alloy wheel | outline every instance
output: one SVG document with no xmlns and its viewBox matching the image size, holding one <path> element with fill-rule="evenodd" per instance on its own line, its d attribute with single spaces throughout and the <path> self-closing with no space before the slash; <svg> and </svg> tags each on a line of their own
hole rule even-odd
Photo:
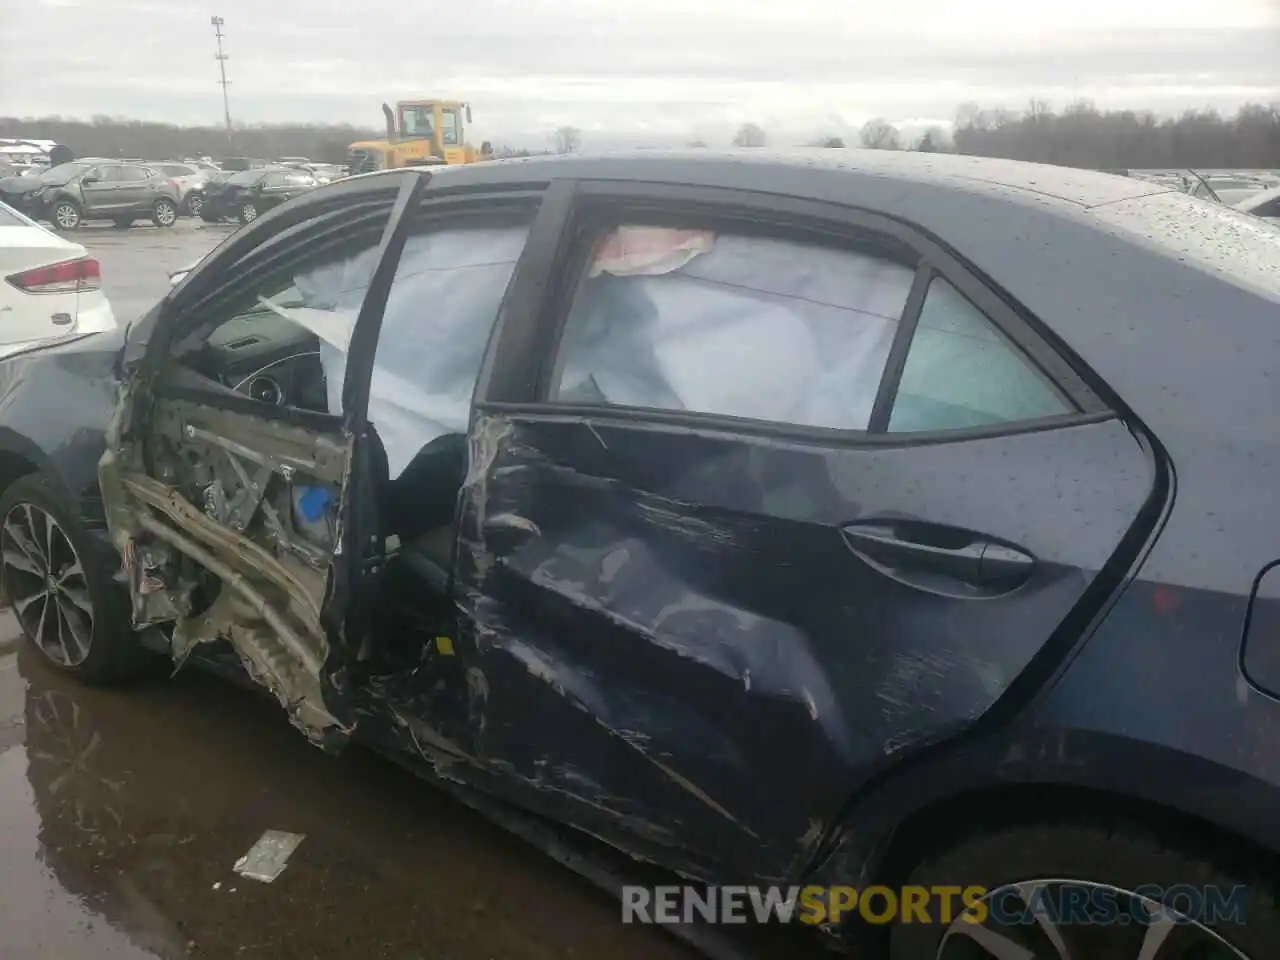
<svg viewBox="0 0 1280 960">
<path fill-rule="evenodd" d="M 195 196 L 188 199 L 188 209 L 192 217 L 199 217 L 203 206 L 203 201 L 201 197 Z"/>
<path fill-rule="evenodd" d="M 155 212 L 156 218 L 160 226 L 170 226 L 176 221 L 176 209 L 170 202 L 162 201 L 156 204 Z"/>
<path fill-rule="evenodd" d="M 252 203 L 245 203 L 242 208 L 242 218 L 247 223 L 251 223 L 257 219 L 258 213 L 256 206 Z"/>
<path fill-rule="evenodd" d="M 1178 912 L 1183 903 L 1160 904 L 1138 893 L 1103 884 L 1061 880 L 1037 880 L 1006 885 L 988 893 L 983 899 L 990 911 L 981 923 L 970 910 L 953 920 L 938 948 L 935 960 L 1255 960 L 1233 947 L 1192 914 L 1203 914 L 1207 904 L 1186 903 L 1187 913 Z M 1187 888 L 1191 901 L 1205 888 Z"/>
<path fill-rule="evenodd" d="M 79 211 L 70 203 L 60 203 L 54 209 L 54 218 L 55 222 L 60 228 L 69 230 L 74 229 L 78 226 L 80 219 Z"/>
<path fill-rule="evenodd" d="M 52 516 L 33 503 L 17 503 L 7 513 L 0 528 L 0 584 L 24 630 L 46 656 L 61 666 L 74 667 L 84 662 L 90 652 L 94 630 L 94 611 L 83 564 L 68 536 Z"/>
</svg>

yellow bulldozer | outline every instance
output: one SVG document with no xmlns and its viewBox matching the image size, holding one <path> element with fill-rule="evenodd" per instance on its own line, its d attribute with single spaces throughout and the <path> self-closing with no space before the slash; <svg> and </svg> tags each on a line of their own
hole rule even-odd
<svg viewBox="0 0 1280 960">
<path fill-rule="evenodd" d="M 466 142 L 464 126 L 472 121 L 470 104 L 460 101 L 433 99 L 398 100 L 394 110 L 387 104 L 382 105 L 386 126 L 387 139 L 353 142 L 349 148 L 347 170 L 349 175 L 377 170 L 416 166 L 470 163 L 490 158 L 493 153 L 487 140 L 479 150 Z"/>
</svg>

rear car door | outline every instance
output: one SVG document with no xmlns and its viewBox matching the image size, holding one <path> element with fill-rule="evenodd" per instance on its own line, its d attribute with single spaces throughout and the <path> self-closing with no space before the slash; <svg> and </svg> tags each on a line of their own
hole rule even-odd
<svg viewBox="0 0 1280 960">
<path fill-rule="evenodd" d="M 377 539 L 375 491 L 367 481 L 374 452 L 366 419 L 373 353 L 382 312 L 404 238 L 405 212 L 418 202 L 427 176 L 410 174 L 362 186 L 238 236 L 197 268 L 132 335 L 125 362 L 137 358 L 110 429 L 99 476 L 111 534 L 124 560 L 135 627 L 168 630 L 173 657 L 181 664 L 197 645 L 228 641 L 251 676 L 274 692 L 298 728 L 320 744 L 341 743 L 355 726 L 341 678 L 363 639 L 347 626 L 352 597 L 366 593 L 369 552 L 364 547 Z"/>
<path fill-rule="evenodd" d="M 158 186 L 162 181 L 157 170 L 128 163 L 121 168 L 121 185 L 119 201 L 121 206 L 137 212 L 148 212 L 152 202 L 159 197 Z"/>
<path fill-rule="evenodd" d="M 315 185 L 314 179 L 308 175 L 297 172 L 287 172 L 285 173 L 273 174 L 266 179 L 263 198 L 265 206 L 276 206 L 306 191 Z"/>
<path fill-rule="evenodd" d="M 668 185 L 583 183 L 572 205 L 557 254 L 530 262 L 510 301 L 495 359 L 481 386 L 459 537 L 458 576 L 469 633 L 462 642 L 486 698 L 476 721 L 479 752 L 514 773 L 527 803 L 635 852 L 702 873 L 779 878 L 792 875 L 811 857 L 856 789 L 892 763 L 966 729 L 1035 673 L 1100 602 L 1091 586 L 1142 508 L 1150 483 L 1145 452 L 1038 328 L 940 245 L 894 220 L 828 204 Z M 556 249 L 554 237 L 534 235 L 530 246 Z"/>
</svg>

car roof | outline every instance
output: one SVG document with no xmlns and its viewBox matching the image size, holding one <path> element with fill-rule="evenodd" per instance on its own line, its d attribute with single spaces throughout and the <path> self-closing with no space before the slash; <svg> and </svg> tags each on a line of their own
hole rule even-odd
<svg viewBox="0 0 1280 960">
<path fill-rule="evenodd" d="M 1280 249 L 1271 226 L 1230 207 L 1200 199 L 1161 184 L 1093 171 L 990 158 L 894 151 L 813 148 L 808 150 L 658 151 L 522 158 L 426 168 L 435 183 L 453 188 L 534 186 L 560 178 L 729 188 L 834 203 L 905 219 L 973 257 L 993 257 L 995 267 L 1020 250 L 1017 234 L 1041 236 L 1044 248 L 1063 256 L 1084 251 L 1102 237 L 1122 238 L 1128 253 L 1137 256 L 1140 248 L 1171 261 L 1197 264 L 1225 282 L 1250 288 L 1273 300 L 1280 299 Z M 387 188 L 408 171 L 401 169 L 358 174 L 312 190 L 303 202 L 321 203 L 340 193 Z M 1038 277 L 1040 268 L 1032 262 L 1024 273 Z M 1047 306 L 1028 296 L 1030 307 Z"/>
<path fill-rule="evenodd" d="M 481 164 L 432 167 L 432 176 L 506 180 L 511 169 L 533 177 L 601 177 L 621 180 L 654 178 L 672 182 L 713 183 L 726 179 L 723 174 L 730 170 L 739 175 L 731 179 L 758 179 L 764 189 L 774 177 L 804 170 L 831 173 L 851 173 L 910 184 L 944 185 L 964 190 L 1014 190 L 1087 208 L 1160 191 L 1150 182 L 1094 171 L 992 158 L 896 151 L 810 148 L 790 150 L 746 149 L 735 151 L 636 151 L 590 155 L 544 156 L 487 161 Z"/>
</svg>

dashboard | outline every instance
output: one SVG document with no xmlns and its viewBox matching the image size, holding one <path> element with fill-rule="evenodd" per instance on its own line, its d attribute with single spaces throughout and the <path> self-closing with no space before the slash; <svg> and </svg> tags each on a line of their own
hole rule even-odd
<svg viewBox="0 0 1280 960">
<path fill-rule="evenodd" d="M 259 402 L 328 413 L 327 387 L 319 352 L 319 339 L 312 333 L 282 317 L 265 312 L 236 317 L 222 324 L 210 334 L 199 351 L 186 359 L 185 364 L 228 388 L 252 397 Z"/>
</svg>

